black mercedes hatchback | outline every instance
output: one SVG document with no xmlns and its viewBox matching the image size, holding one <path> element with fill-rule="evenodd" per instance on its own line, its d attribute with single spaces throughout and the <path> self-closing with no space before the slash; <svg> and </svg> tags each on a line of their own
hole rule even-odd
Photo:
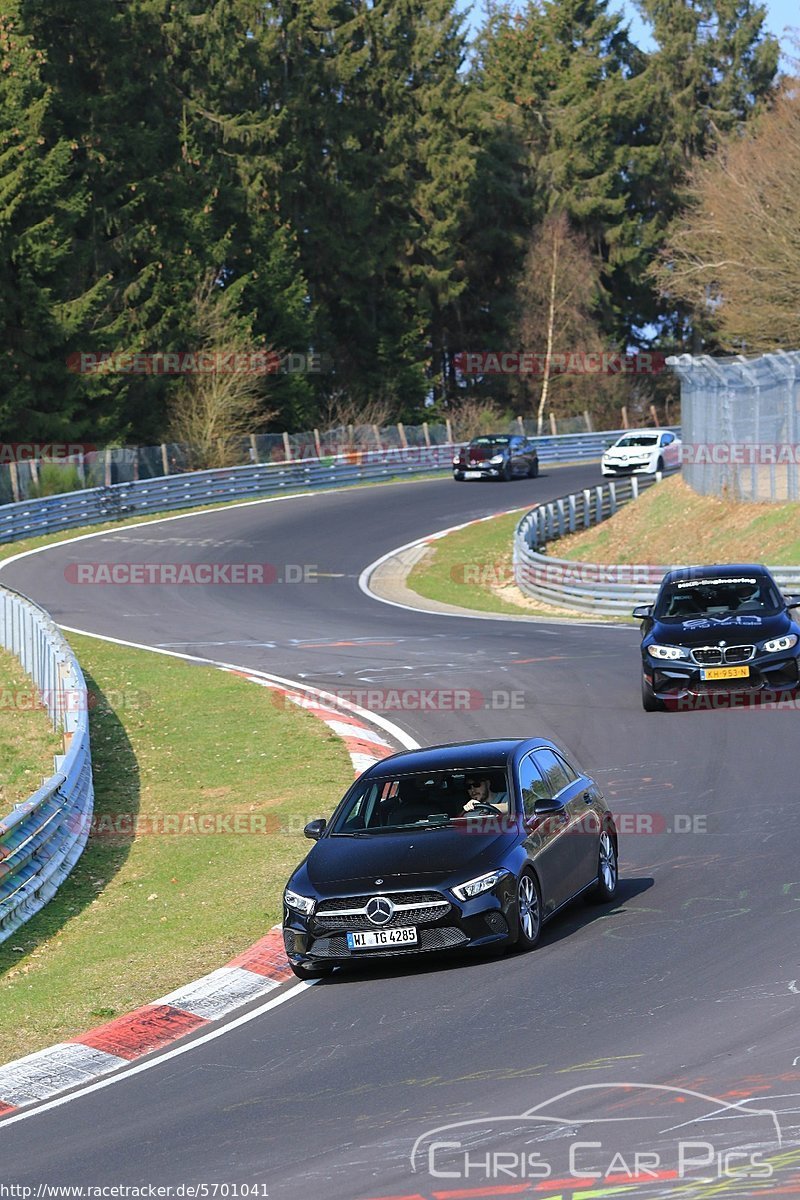
<svg viewBox="0 0 800 1200">
<path fill-rule="evenodd" d="M 348 791 L 329 820 L 311 821 L 304 833 L 317 843 L 289 879 L 284 894 L 284 943 L 294 974 L 306 979 L 328 973 L 337 965 L 373 958 L 507 945 L 526 951 L 537 945 L 542 925 L 571 900 L 586 892 L 602 902 L 612 899 L 617 887 L 617 830 L 599 787 L 548 740 L 535 738 L 449 744 L 396 754 L 371 766 Z"/>
<path fill-rule="evenodd" d="M 682 706 L 682 702 L 719 696 L 778 698 L 797 690 L 800 679 L 800 627 L 790 611 L 800 606 L 800 596 L 783 597 L 769 570 L 762 565 L 728 564 L 676 569 L 664 575 L 655 604 L 634 609 L 632 614 L 642 620 L 642 705 L 647 712 Z"/>
</svg>

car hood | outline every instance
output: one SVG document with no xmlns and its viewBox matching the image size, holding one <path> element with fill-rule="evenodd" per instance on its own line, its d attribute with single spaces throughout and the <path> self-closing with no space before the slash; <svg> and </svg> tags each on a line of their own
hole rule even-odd
<svg viewBox="0 0 800 1200">
<path fill-rule="evenodd" d="M 728 644 L 752 643 L 782 636 L 795 630 L 795 625 L 787 612 L 767 617 L 748 615 L 733 615 L 722 618 L 699 615 L 682 621 L 657 621 L 648 633 L 647 642 L 678 644 L 686 646 L 718 645 L 722 639 Z"/>
<path fill-rule="evenodd" d="M 657 443 L 647 446 L 629 446 L 625 447 L 617 446 L 610 447 L 605 453 L 605 457 L 623 457 L 627 458 L 639 456 L 648 456 L 658 449 Z"/>
<path fill-rule="evenodd" d="M 384 886 L 427 887 L 465 871 L 465 879 L 475 866 L 479 872 L 482 858 L 491 858 L 492 864 L 501 851 L 501 844 L 513 842 L 517 831 L 491 832 L 474 831 L 467 823 L 451 828 L 437 827 L 409 835 L 408 830 L 400 834 L 385 833 L 352 837 L 331 836 L 322 838 L 311 851 L 304 865 L 310 881 L 319 894 L 333 894 L 341 890 L 341 885 L 371 891 L 375 890 L 375 879 L 382 878 Z"/>
<path fill-rule="evenodd" d="M 459 451 L 460 461 L 479 462 L 488 461 L 491 457 L 504 452 L 505 447 L 499 446 L 494 448 L 486 447 L 467 447 Z"/>
</svg>

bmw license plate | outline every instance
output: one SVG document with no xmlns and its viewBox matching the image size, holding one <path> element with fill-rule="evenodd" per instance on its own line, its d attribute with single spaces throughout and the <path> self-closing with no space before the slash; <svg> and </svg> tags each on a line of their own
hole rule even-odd
<svg viewBox="0 0 800 1200">
<path fill-rule="evenodd" d="M 701 670 L 701 679 L 705 681 L 730 679 L 737 678 L 747 678 L 749 675 L 749 667 L 744 666 L 732 667 L 710 668 Z"/>
<path fill-rule="evenodd" d="M 418 940 L 416 927 L 408 927 L 376 931 L 354 932 L 347 932 L 347 942 L 349 950 L 369 949 L 397 945 L 417 944 Z"/>
<path fill-rule="evenodd" d="M 483 473 L 479 470 L 466 470 L 465 473 L 465 478 L 470 479 L 481 478 Z"/>
</svg>

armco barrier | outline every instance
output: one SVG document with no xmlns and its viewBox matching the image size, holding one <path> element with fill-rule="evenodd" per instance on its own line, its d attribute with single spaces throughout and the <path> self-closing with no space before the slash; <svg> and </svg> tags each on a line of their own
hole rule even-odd
<svg viewBox="0 0 800 1200">
<path fill-rule="evenodd" d="M 594 614 L 630 616 L 633 606 L 654 602 L 662 577 L 672 566 L 641 564 L 599 564 L 557 558 L 543 552 L 549 543 L 565 535 L 592 526 L 613 515 L 619 508 L 656 482 L 657 476 L 634 477 L 617 480 L 541 505 L 526 514 L 515 530 L 513 550 L 514 575 L 517 585 L 524 594 L 552 606 Z M 800 566 L 769 568 L 783 592 L 800 593 Z"/>
<path fill-rule="evenodd" d="M 46 612 L 24 596 L 0 586 L 0 643 L 17 657 L 39 691 L 54 727 L 63 733 L 65 753 L 56 757 L 56 772 L 41 788 L 0 820 L 0 943 L 8 937 L 48 902 L 78 860 L 88 836 L 93 804 L 93 792 L 86 685 L 80 667 L 65 639 Z"/>
<path fill-rule="evenodd" d="M 137 514 L 147 514 L 205 505 L 219 501 L 252 498 L 299 489 L 335 487 L 353 483 L 403 478 L 419 473 L 450 471 L 455 444 L 401 449 L 352 451 L 333 457 L 187 473 L 60 494 L 48 498 L 0 506 L 0 544 L 26 537 L 110 521 Z M 561 435 L 534 439 L 542 464 L 596 459 L 624 430 L 589 434 Z"/>
</svg>

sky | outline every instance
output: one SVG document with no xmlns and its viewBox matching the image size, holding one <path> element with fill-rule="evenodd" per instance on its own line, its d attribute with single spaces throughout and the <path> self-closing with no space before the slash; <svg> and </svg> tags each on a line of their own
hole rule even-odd
<svg viewBox="0 0 800 1200">
<path fill-rule="evenodd" d="M 791 65 L 787 53 L 800 58 L 800 48 L 793 49 L 790 38 L 790 32 L 793 27 L 800 38 L 800 8 L 797 0 L 766 0 L 767 14 L 767 28 L 780 39 L 783 51 L 782 68 L 788 71 Z M 631 22 L 632 34 L 636 42 L 646 48 L 647 44 L 647 36 L 646 27 L 642 22 L 635 5 L 631 0 L 610 0 L 609 7 L 612 11 L 622 9 Z M 461 0 L 458 6 L 463 12 L 472 9 L 469 20 L 469 32 L 473 32 L 482 24 L 483 0 Z M 524 0 L 520 0 L 521 8 Z"/>
</svg>

